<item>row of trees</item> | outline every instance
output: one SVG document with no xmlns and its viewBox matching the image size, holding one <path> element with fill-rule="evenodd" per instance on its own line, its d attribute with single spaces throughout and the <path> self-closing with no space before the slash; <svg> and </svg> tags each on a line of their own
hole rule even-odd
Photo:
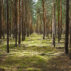
<svg viewBox="0 0 71 71">
<path fill-rule="evenodd" d="M 57 36 L 58 38 L 58 43 L 60 43 L 61 37 L 61 35 L 65 33 L 65 51 L 67 55 L 68 53 L 68 46 L 69 42 L 68 41 L 69 37 L 68 39 L 69 35 L 69 0 L 66 0 L 66 4 L 65 6 L 65 1 L 61 0 L 38 0 L 38 2 L 34 2 L 33 0 L 29 1 L 31 0 L 0 0 L 0 39 L 5 38 L 5 37 L 7 33 L 7 51 L 9 54 L 9 42 L 10 38 L 14 37 L 12 38 L 15 39 L 15 44 L 16 48 L 19 43 L 19 45 L 21 44 L 21 40 L 24 41 L 26 36 L 29 37 L 29 35 L 33 33 L 34 32 L 38 33 L 39 34 L 43 34 L 43 38 L 44 40 L 47 35 L 48 37 L 50 33 L 52 37 L 52 41 L 54 48 L 55 46 L 55 40 Z M 65 26 L 65 22 L 66 24 L 66 32 L 64 27 Z M 71 31 L 70 33 L 70 40 L 71 38 Z M 66 9 L 65 11 L 65 7 L 66 5 Z M 66 18 L 66 23 L 65 21 Z M 66 10 L 66 14 L 65 12 Z M 71 43 L 71 39 L 70 42 Z M 70 45 L 71 48 L 71 44 Z"/>
<path fill-rule="evenodd" d="M 9 41 L 12 36 L 15 40 L 15 44 L 16 48 L 18 43 L 20 45 L 21 44 L 21 40 L 24 41 L 26 36 L 28 36 L 33 32 L 32 17 L 32 8 L 30 7 L 32 7 L 31 3 L 32 5 L 32 1 L 28 0 L 9 0 L 11 1 L 7 0 L 0 0 L 0 39 L 5 38 L 7 32 L 7 51 L 9 54 Z"/>
<path fill-rule="evenodd" d="M 39 5 L 38 8 L 36 10 L 38 11 L 39 16 L 38 15 L 37 19 L 38 17 L 37 21 L 38 19 L 41 21 L 41 19 L 39 19 L 39 17 L 40 15 L 41 18 L 42 16 L 43 23 L 42 21 L 43 25 L 43 33 L 42 31 L 43 35 L 43 39 L 45 39 L 45 37 L 49 34 L 51 33 L 48 31 L 51 31 L 52 33 L 51 32 L 52 38 L 52 42 L 55 48 L 55 38 L 58 37 L 58 43 L 60 43 L 61 38 L 62 34 L 65 34 L 65 53 L 68 54 L 68 47 L 70 46 L 71 48 L 71 30 L 70 30 L 70 32 L 69 33 L 69 29 L 70 28 L 71 29 L 71 28 L 71 27 L 69 27 L 69 11 L 70 7 L 69 9 L 70 5 L 69 7 L 69 0 L 66 0 L 66 2 L 61 0 L 51 0 L 51 2 L 48 2 L 50 3 L 52 3 L 48 5 L 47 3 L 48 3 L 47 1 L 43 0 L 42 0 L 38 1 L 38 5 L 39 4 L 41 3 L 40 7 Z M 50 6 L 51 5 L 51 10 L 50 8 L 51 13 L 48 13 L 49 12 L 46 6 Z M 39 24 L 37 24 L 41 26 L 41 22 L 38 22 L 40 23 Z M 67 10 L 62 10 L 65 9 L 64 5 L 65 7 L 66 5 L 66 9 Z M 49 14 L 50 14 L 51 17 L 49 17 Z M 50 23 L 52 25 L 49 26 Z M 41 5 L 43 6 L 41 7 L 40 8 Z M 65 14 L 66 15 L 63 14 L 64 12 Z M 51 29 L 48 28 L 50 27 Z M 64 22 L 65 20 L 65 24 Z M 41 28 L 40 30 L 42 30 Z M 70 39 L 69 37 L 70 35 Z M 69 43 L 70 41 L 70 45 Z M 65 12 L 66 11 L 66 14 Z"/>
<path fill-rule="evenodd" d="M 38 4 L 36 5 L 37 9 L 36 9 L 37 11 L 36 11 L 36 14 L 37 14 L 37 22 L 36 22 L 36 27 L 38 28 L 36 30 L 37 30 L 37 33 L 39 31 L 39 33 L 43 33 L 43 39 L 45 39 L 46 36 L 48 36 L 51 33 L 52 36 L 52 41 L 55 48 L 55 38 L 58 37 L 58 43 L 60 43 L 60 40 L 61 40 L 61 35 L 62 35 L 62 33 L 65 33 L 65 29 L 64 28 L 62 28 L 65 25 L 65 23 L 63 23 L 65 19 L 63 15 L 63 13 L 65 10 L 63 10 L 64 8 L 62 6 L 65 6 L 63 3 L 66 3 L 64 1 L 61 0 L 50 0 L 50 1 L 40 0 L 38 1 Z M 38 23 L 38 20 L 39 20 L 39 23 Z M 50 9 L 48 10 L 48 8 Z M 62 12 L 62 10 L 64 11 Z M 40 4 L 40 7 L 39 4 Z M 37 6 L 38 5 L 38 7 Z M 44 20 L 42 21 L 42 20 Z M 44 26 L 42 27 L 42 26 Z M 64 30 L 62 31 L 62 30 Z M 48 4 L 49 3 L 49 4 Z M 50 6 L 50 7 L 49 6 Z M 63 18 L 64 18 L 64 19 Z M 64 31 L 64 32 L 63 32 Z"/>
</svg>

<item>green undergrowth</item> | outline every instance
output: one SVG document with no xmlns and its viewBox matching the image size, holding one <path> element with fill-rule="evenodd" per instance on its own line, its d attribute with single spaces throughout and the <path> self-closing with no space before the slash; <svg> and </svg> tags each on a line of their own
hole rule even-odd
<svg viewBox="0 0 71 71">
<path fill-rule="evenodd" d="M 20 47 L 19 44 L 16 48 L 15 46 L 15 42 L 14 39 L 10 39 L 10 45 L 9 43 L 10 49 L 10 53 L 6 53 L 7 49 L 6 51 L 7 47 L 6 49 L 7 45 L 6 40 L 3 41 L 0 45 L 0 68 L 4 69 L 8 71 L 47 71 L 48 63 L 47 65 L 48 60 L 52 57 L 51 55 L 56 53 L 59 51 L 55 49 L 57 48 L 52 47 L 52 42 L 51 38 L 47 38 L 44 40 L 41 38 L 44 36 L 41 35 L 33 34 L 29 37 L 26 37 L 25 41 L 22 41 Z M 63 47 L 64 46 L 63 43 L 64 45 L 63 41 L 64 42 L 62 38 L 61 43 L 62 44 L 56 44 L 56 47 Z M 56 43 L 58 43 L 57 40 L 56 38 Z"/>
</svg>

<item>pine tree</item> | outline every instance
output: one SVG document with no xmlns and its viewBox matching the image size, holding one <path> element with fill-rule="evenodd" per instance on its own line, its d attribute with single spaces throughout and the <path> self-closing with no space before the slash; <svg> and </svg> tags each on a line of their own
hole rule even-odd
<svg viewBox="0 0 71 71">
<path fill-rule="evenodd" d="M 69 53 L 68 48 L 68 44 L 69 42 L 68 41 L 69 37 L 68 39 L 69 35 L 69 0 L 66 0 L 66 27 L 65 40 L 65 53 L 68 54 Z"/>
</svg>

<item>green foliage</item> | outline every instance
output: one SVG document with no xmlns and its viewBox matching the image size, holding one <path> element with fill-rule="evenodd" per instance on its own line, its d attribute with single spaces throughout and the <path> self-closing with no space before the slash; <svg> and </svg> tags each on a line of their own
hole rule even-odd
<svg viewBox="0 0 71 71">
<path fill-rule="evenodd" d="M 51 59 L 52 56 L 60 54 L 59 53 L 59 51 L 52 47 L 51 44 L 52 44 L 51 37 L 48 37 L 51 39 L 46 38 L 45 40 L 42 39 L 42 35 L 38 35 L 34 33 L 34 35 L 33 33 L 30 37 L 26 37 L 26 40 L 22 42 L 21 46 L 19 47 L 20 46 L 15 47 L 14 39 L 10 39 L 10 52 L 8 55 L 6 52 L 6 40 L 2 41 L 4 42 L 0 44 L 0 68 L 7 70 L 10 70 L 8 69 L 15 71 L 20 71 L 24 70 L 31 71 L 46 71 L 48 64 L 47 63 L 49 59 Z M 61 45 L 59 44 L 55 46 L 58 47 L 60 46 L 61 48 L 63 46 L 63 41 L 64 41 L 62 38 L 61 42 L 62 44 Z M 57 44 L 57 40 L 56 38 L 56 42 Z"/>
</svg>

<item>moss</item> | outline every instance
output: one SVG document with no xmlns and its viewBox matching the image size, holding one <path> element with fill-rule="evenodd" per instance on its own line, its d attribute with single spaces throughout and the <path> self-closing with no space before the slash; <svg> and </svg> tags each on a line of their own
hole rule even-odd
<svg viewBox="0 0 71 71">
<path fill-rule="evenodd" d="M 0 68 L 9 69 L 9 68 L 14 70 L 11 71 L 24 71 L 22 70 L 26 71 L 24 70 L 31 71 L 48 71 L 46 70 L 48 65 L 47 63 L 48 61 L 51 57 L 46 54 L 51 54 L 49 55 L 56 53 L 57 53 L 57 52 L 56 48 L 54 48 L 51 46 L 52 42 L 52 38 L 51 37 L 47 38 L 44 40 L 43 41 L 42 35 L 33 34 L 29 37 L 28 38 L 27 36 L 25 41 L 22 41 L 20 48 L 19 46 L 15 47 L 15 43 L 14 39 L 10 39 L 10 52 L 8 55 L 6 52 L 6 48 L 7 44 L 6 46 L 6 40 L 4 40 L 4 45 L 3 42 L 0 46 Z M 62 38 L 61 43 L 62 44 L 58 44 L 57 38 L 56 40 L 56 47 L 63 47 L 64 46 L 62 42 L 64 42 L 64 41 Z"/>
<path fill-rule="evenodd" d="M 26 71 L 42 71 L 38 68 L 27 68 Z"/>
</svg>

